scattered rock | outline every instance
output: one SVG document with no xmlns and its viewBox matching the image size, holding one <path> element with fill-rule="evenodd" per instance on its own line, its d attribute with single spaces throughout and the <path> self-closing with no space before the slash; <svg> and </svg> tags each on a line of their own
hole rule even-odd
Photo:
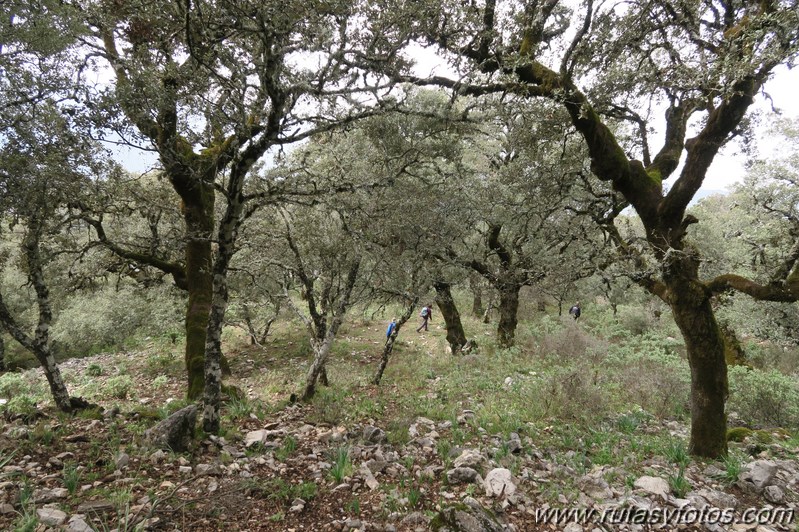
<svg viewBox="0 0 799 532">
<path fill-rule="evenodd" d="M 457 468 L 462 467 L 466 467 L 478 470 L 482 469 L 487 459 L 478 451 L 473 449 L 466 449 L 454 460 L 453 465 Z"/>
<path fill-rule="evenodd" d="M 589 475 L 584 475 L 578 482 L 579 488 L 589 497 L 598 501 L 609 499 L 613 497 L 613 493 L 608 484 L 601 476 Z"/>
<path fill-rule="evenodd" d="M 145 432 L 145 439 L 153 445 L 167 450 L 171 450 L 175 452 L 183 452 L 189 449 L 193 436 L 197 417 L 198 409 L 197 405 L 190 405 L 177 411 L 150 429 Z"/>
<path fill-rule="evenodd" d="M 244 444 L 247 449 L 255 445 L 262 444 L 266 441 L 267 437 L 266 436 L 267 431 L 262 429 L 261 430 L 251 431 L 247 433 L 244 440 Z"/>
<path fill-rule="evenodd" d="M 475 469 L 468 467 L 456 467 L 446 473 L 448 482 L 451 484 L 457 484 L 472 483 L 477 481 L 479 474 Z"/>
<path fill-rule="evenodd" d="M 166 459 L 166 454 L 163 450 L 159 449 L 150 455 L 149 460 L 152 464 L 156 465 L 160 463 Z"/>
<path fill-rule="evenodd" d="M 409 529 L 414 529 L 418 527 L 422 527 L 426 530 L 430 522 L 430 518 L 420 512 L 412 512 L 403 518 L 401 522 L 401 527 Z"/>
<path fill-rule="evenodd" d="M 195 468 L 195 472 L 198 476 L 221 475 L 222 471 L 220 464 L 198 464 Z"/>
<path fill-rule="evenodd" d="M 304 510 L 307 503 L 304 499 L 297 498 L 292 501 L 292 505 L 290 507 L 289 512 L 294 513 L 298 513 Z"/>
<path fill-rule="evenodd" d="M 37 504 L 45 504 L 50 503 L 67 498 L 69 494 L 68 490 L 64 488 L 56 488 L 52 489 L 46 488 L 38 490 L 34 493 L 34 499 Z"/>
<path fill-rule="evenodd" d="M 505 528 L 490 511 L 484 508 L 473 498 L 467 496 L 462 503 L 443 508 L 430 522 L 430 529 L 438 531 L 463 532 L 504 532 Z"/>
<path fill-rule="evenodd" d="M 60 510 L 53 508 L 38 508 L 36 511 L 40 522 L 45 525 L 55 527 L 59 526 L 65 523 L 67 519 L 67 514 Z"/>
<path fill-rule="evenodd" d="M 109 501 L 103 500 L 98 500 L 96 501 L 87 501 L 82 503 L 78 506 L 77 511 L 79 514 L 90 515 L 102 514 L 115 511 L 115 505 Z"/>
<path fill-rule="evenodd" d="M 379 487 L 379 482 L 375 478 L 370 469 L 364 464 L 359 470 L 359 474 L 369 488 L 369 489 L 373 491 Z"/>
<path fill-rule="evenodd" d="M 380 473 L 384 471 L 389 464 L 385 460 L 371 459 L 363 464 L 374 474 Z"/>
<path fill-rule="evenodd" d="M 366 442 L 376 444 L 382 443 L 386 440 L 386 436 L 385 432 L 381 429 L 373 426 L 366 426 L 363 431 L 363 440 Z"/>
<path fill-rule="evenodd" d="M 785 500 L 785 493 L 781 487 L 774 485 L 769 485 L 764 490 L 764 496 L 767 501 L 774 504 L 782 504 Z"/>
<path fill-rule="evenodd" d="M 506 443 L 506 447 L 511 454 L 519 455 L 523 450 L 523 446 L 519 434 L 515 433 L 511 433 L 509 439 Z"/>
<path fill-rule="evenodd" d="M 419 417 L 410 426 L 408 430 L 409 434 L 411 438 L 418 438 L 422 436 L 435 429 L 435 424 L 432 420 L 423 417 Z"/>
<path fill-rule="evenodd" d="M 635 488 L 640 489 L 648 493 L 659 496 L 666 499 L 671 490 L 668 483 L 665 479 L 658 477 L 646 476 L 642 476 L 635 481 L 634 486 Z"/>
<path fill-rule="evenodd" d="M 78 515 L 73 515 L 69 520 L 67 524 L 67 532 L 95 532 L 95 530 L 86 522 L 82 516 Z"/>
<path fill-rule="evenodd" d="M 516 484 L 514 483 L 512 474 L 510 470 L 503 468 L 496 468 L 487 473 L 484 483 L 487 496 L 497 497 L 502 496 L 506 497 L 512 494 L 516 491 Z"/>
<path fill-rule="evenodd" d="M 475 412 L 467 409 L 463 411 L 461 415 L 458 416 L 457 421 L 459 425 L 463 425 L 467 423 L 475 418 Z"/>
<path fill-rule="evenodd" d="M 115 461 L 116 469 L 120 470 L 125 469 L 129 465 L 130 461 L 130 456 L 124 452 L 120 452 L 117 456 Z"/>
<path fill-rule="evenodd" d="M 773 461 L 765 460 L 757 460 L 757 461 L 747 464 L 742 472 L 739 476 L 738 486 L 750 493 L 761 494 L 766 487 L 772 483 L 777 472 L 777 466 Z"/>
<path fill-rule="evenodd" d="M 347 431 L 345 427 L 339 426 L 327 431 L 322 432 L 319 436 L 319 441 L 323 443 L 332 443 L 341 442 L 345 440 L 347 436 Z"/>
<path fill-rule="evenodd" d="M 706 501 L 706 503 L 718 508 L 733 508 L 737 506 L 738 502 L 737 498 L 733 495 L 711 489 L 706 488 L 693 491 L 688 493 L 686 497 L 693 501 L 695 497 L 700 497 L 702 501 Z M 701 505 L 695 505 L 696 506 L 701 507 Z"/>
</svg>

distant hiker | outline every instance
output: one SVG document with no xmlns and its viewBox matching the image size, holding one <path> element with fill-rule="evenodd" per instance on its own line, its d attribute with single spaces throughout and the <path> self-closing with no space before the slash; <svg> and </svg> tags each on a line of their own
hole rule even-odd
<svg viewBox="0 0 799 532">
<path fill-rule="evenodd" d="M 395 330 L 396 326 L 396 318 L 392 318 L 390 322 L 386 331 L 386 337 L 387 339 L 391 337 L 392 332 Z"/>
<path fill-rule="evenodd" d="M 423 320 L 421 325 L 417 330 L 419 333 L 423 328 L 426 332 L 428 329 L 428 322 L 432 316 L 432 307 L 429 303 L 421 309 L 420 316 Z"/>
<path fill-rule="evenodd" d="M 580 302 L 578 301 L 576 304 L 569 309 L 569 314 L 572 315 L 575 321 L 579 319 L 581 312 Z"/>
</svg>

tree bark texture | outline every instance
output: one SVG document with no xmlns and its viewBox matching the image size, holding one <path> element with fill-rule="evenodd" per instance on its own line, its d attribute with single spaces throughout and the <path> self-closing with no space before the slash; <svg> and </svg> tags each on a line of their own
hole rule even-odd
<svg viewBox="0 0 799 532">
<path fill-rule="evenodd" d="M 451 293 L 451 288 L 449 283 L 439 281 L 434 283 L 434 287 L 436 291 L 435 301 L 439 308 L 442 316 L 444 320 L 447 333 L 446 338 L 451 348 L 452 354 L 458 354 L 467 342 L 466 336 L 461 321 L 459 313 Z"/>
<path fill-rule="evenodd" d="M 518 321 L 519 293 L 522 286 L 505 286 L 500 291 L 500 302 L 499 306 L 500 316 L 497 331 L 497 340 L 500 347 L 504 348 L 508 348 L 513 346 L 515 342 L 515 332 Z"/>
<path fill-rule="evenodd" d="M 386 340 L 381 357 L 381 361 L 377 371 L 372 381 L 373 385 L 379 385 L 388 362 L 401 327 L 412 317 L 419 300 L 418 296 L 408 303 L 403 313 L 397 321 L 392 332 Z"/>
<path fill-rule="evenodd" d="M 684 337 L 691 374 L 691 434 L 689 450 L 694 455 L 712 457 L 725 455 L 727 451 L 725 405 L 728 394 L 727 367 L 725 359 L 725 344 L 723 335 L 714 315 L 710 295 L 705 286 L 697 280 L 698 258 L 687 252 L 670 252 L 664 258 L 664 280 L 668 289 L 668 299 L 674 318 Z"/>
<path fill-rule="evenodd" d="M 324 337 L 321 341 L 317 338 L 312 339 L 312 345 L 314 353 L 314 359 L 307 373 L 305 386 L 302 396 L 303 401 L 309 401 L 315 394 L 316 381 L 324 374 L 324 384 L 327 380 L 325 365 L 337 333 L 344 319 L 350 304 L 350 298 L 355 285 L 360 267 L 360 258 L 350 265 L 345 285 L 335 312 Z"/>
<path fill-rule="evenodd" d="M 225 214 L 221 221 L 217 236 L 218 248 L 216 259 L 213 264 L 213 277 L 212 300 L 207 322 L 204 352 L 203 428 L 206 433 L 218 433 L 220 426 L 220 415 L 222 380 L 222 357 L 221 336 L 228 303 L 228 290 L 227 275 L 230 262 L 235 252 L 236 233 L 239 225 L 243 204 L 240 192 L 242 176 L 237 173 L 231 177 L 229 186 L 234 194 L 228 198 L 228 203 Z"/>
<path fill-rule="evenodd" d="M 185 323 L 186 333 L 185 361 L 188 382 L 187 396 L 191 401 L 201 397 L 204 387 L 204 378 L 206 333 L 213 296 L 212 258 L 211 239 L 214 222 L 214 191 L 210 185 L 198 179 L 184 180 L 177 185 L 173 179 L 173 185 L 182 198 L 184 219 L 186 227 L 187 242 L 186 249 L 186 274 L 188 294 L 188 300 Z"/>
<path fill-rule="evenodd" d="M 52 311 L 49 295 L 49 291 L 44 277 L 40 252 L 38 232 L 40 228 L 36 222 L 32 221 L 28 229 L 29 233 L 23 241 L 23 251 L 28 267 L 28 277 L 36 292 L 38 311 L 38 320 L 36 329 L 33 337 L 25 333 L 13 317 L 4 302 L 0 293 L 0 322 L 12 337 L 35 356 L 43 370 L 49 386 L 53 400 L 59 410 L 68 412 L 73 410 L 73 405 L 57 364 L 50 348 L 49 333 L 52 317 Z"/>
</svg>

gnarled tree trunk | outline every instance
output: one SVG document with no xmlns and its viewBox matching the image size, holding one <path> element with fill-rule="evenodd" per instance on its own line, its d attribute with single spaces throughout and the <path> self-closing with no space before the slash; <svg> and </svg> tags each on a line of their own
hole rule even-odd
<svg viewBox="0 0 799 532">
<path fill-rule="evenodd" d="M 728 394 L 727 370 L 724 339 L 711 305 L 711 294 L 697 278 L 698 259 L 688 252 L 669 253 L 663 260 L 664 268 L 664 279 L 668 292 L 667 298 L 675 320 L 685 340 L 691 373 L 691 434 L 689 450 L 692 454 L 711 457 L 725 455 L 727 450 L 725 404 Z"/>
<path fill-rule="evenodd" d="M 451 348 L 452 354 L 458 354 L 467 342 L 466 336 L 461 322 L 459 313 L 451 293 L 450 284 L 442 281 L 434 282 L 436 293 L 435 301 L 441 312 L 447 332 L 446 338 Z"/>
<path fill-rule="evenodd" d="M 240 217 L 243 206 L 241 191 L 243 176 L 236 172 L 231 178 L 229 185 L 233 193 L 228 198 L 228 204 L 218 232 L 218 253 L 213 265 L 213 279 L 212 302 L 206 324 L 206 333 L 204 351 L 203 429 L 208 433 L 218 433 L 220 426 L 220 412 L 222 377 L 222 359 L 221 336 L 228 303 L 228 289 L 227 276 L 229 264 L 235 252 L 235 244 L 236 232 L 240 223 Z"/>
<path fill-rule="evenodd" d="M 39 235 L 42 227 L 33 220 L 28 228 L 29 233 L 25 238 L 22 246 L 28 269 L 28 278 L 33 286 L 37 296 L 38 316 L 38 322 L 33 338 L 24 332 L 11 314 L 0 293 L 0 323 L 17 342 L 33 354 L 42 368 L 47 379 L 53 400 L 59 410 L 67 412 L 72 411 L 74 407 L 80 405 L 81 401 L 76 400 L 73 404 L 50 347 L 49 333 L 52 320 L 52 311 L 48 288 L 44 277 L 42 259 L 40 254 Z"/>
<path fill-rule="evenodd" d="M 515 340 L 515 332 L 518 321 L 517 314 L 518 314 L 520 286 L 513 285 L 511 286 L 503 286 L 500 291 L 500 301 L 499 306 L 500 316 L 497 331 L 497 340 L 500 347 L 506 348 L 513 347 Z"/>
</svg>

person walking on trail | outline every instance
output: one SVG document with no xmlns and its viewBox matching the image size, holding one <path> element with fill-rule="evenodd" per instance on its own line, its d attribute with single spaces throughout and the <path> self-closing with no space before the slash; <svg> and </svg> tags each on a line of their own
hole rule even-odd
<svg viewBox="0 0 799 532">
<path fill-rule="evenodd" d="M 396 323 L 396 318 L 392 318 L 390 322 L 386 331 L 386 335 L 387 341 L 391 336 L 391 335 L 395 329 L 397 324 Z"/>
<path fill-rule="evenodd" d="M 419 332 L 423 329 L 428 332 L 428 322 L 432 317 L 432 306 L 429 304 L 423 307 L 420 313 L 420 316 L 423 320 L 420 326 L 416 331 Z"/>
<path fill-rule="evenodd" d="M 581 314 L 581 309 L 579 300 L 576 304 L 569 309 L 569 314 L 573 316 L 574 320 L 577 321 Z"/>
</svg>

